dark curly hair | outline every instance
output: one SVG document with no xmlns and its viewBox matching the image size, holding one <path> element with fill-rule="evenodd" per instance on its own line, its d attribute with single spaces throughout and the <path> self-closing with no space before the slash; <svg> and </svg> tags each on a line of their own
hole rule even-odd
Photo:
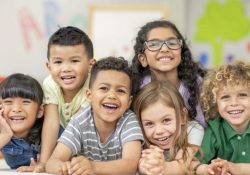
<svg viewBox="0 0 250 175">
<path fill-rule="evenodd" d="M 131 68 L 130 68 L 127 60 L 126 60 L 122 57 L 114 57 L 110 56 L 110 57 L 103 58 L 99 60 L 92 66 L 90 78 L 89 85 L 89 87 L 91 87 L 96 78 L 97 74 L 101 71 L 110 70 L 116 70 L 116 71 L 125 73 L 130 79 L 130 89 L 132 89 L 132 80 L 131 82 L 132 73 Z"/>
<path fill-rule="evenodd" d="M 180 80 L 188 90 L 190 96 L 188 100 L 189 110 L 189 114 L 190 118 L 194 119 L 197 115 L 196 106 L 198 104 L 199 96 L 199 82 L 197 82 L 197 75 L 203 78 L 206 72 L 200 65 L 193 60 L 191 52 L 186 43 L 185 40 L 177 28 L 172 22 L 165 20 L 157 20 L 155 21 L 149 22 L 141 28 L 136 37 L 136 42 L 134 46 L 134 50 L 135 54 L 132 61 L 133 83 L 133 87 L 132 92 L 133 95 L 137 94 L 139 90 L 143 79 L 146 75 L 150 75 L 150 71 L 149 67 L 143 67 L 138 59 L 138 54 L 144 54 L 145 49 L 144 48 L 144 44 L 147 40 L 147 36 L 149 32 L 153 29 L 161 27 L 170 28 L 174 32 L 177 37 L 182 40 L 181 57 L 181 62 L 178 67 L 178 77 Z"/>
<path fill-rule="evenodd" d="M 2 99 L 10 98 L 13 97 L 17 97 L 29 99 L 35 102 L 40 106 L 43 102 L 43 98 L 44 96 L 42 88 L 38 81 L 31 77 L 27 75 L 17 73 L 9 76 L 1 82 L 0 87 L 1 100 Z M 41 133 L 43 122 L 43 117 L 39 118 L 37 118 L 27 137 L 23 138 L 30 144 L 32 144 L 39 145 L 41 140 Z"/>
<path fill-rule="evenodd" d="M 66 26 L 68 27 L 63 27 L 58 29 L 55 33 L 53 33 L 49 39 L 47 51 L 47 57 L 49 60 L 50 54 L 50 49 L 52 45 L 72 46 L 83 44 L 89 57 L 89 58 L 93 58 L 93 46 L 92 42 L 88 36 L 85 32 L 76 27 L 70 26 Z"/>
</svg>

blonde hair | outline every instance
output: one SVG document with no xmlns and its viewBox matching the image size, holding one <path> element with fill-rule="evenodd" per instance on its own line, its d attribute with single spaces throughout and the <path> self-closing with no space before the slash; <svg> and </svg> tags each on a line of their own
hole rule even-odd
<svg viewBox="0 0 250 175">
<path fill-rule="evenodd" d="M 151 105 L 159 101 L 160 101 L 167 106 L 175 109 L 176 119 L 176 137 L 174 138 L 172 146 L 170 148 L 170 160 L 174 160 L 176 156 L 178 151 L 182 150 L 183 151 L 183 155 L 182 155 L 184 162 L 187 160 L 188 154 L 187 149 L 188 145 L 187 138 L 187 125 L 186 125 L 188 114 L 184 115 L 184 111 L 185 105 L 182 97 L 179 93 L 177 89 L 168 81 L 161 82 L 157 81 L 153 81 L 145 86 L 140 90 L 133 103 L 133 109 L 137 116 L 140 124 L 142 128 L 141 113 L 142 111 Z M 144 138 L 145 136 L 146 147 L 148 147 L 150 143 L 148 139 L 146 138 L 144 130 L 143 129 Z"/>
<path fill-rule="evenodd" d="M 248 63 L 241 61 L 236 61 L 231 64 L 227 65 L 223 65 L 216 68 L 210 69 L 205 77 L 201 87 L 200 99 L 201 101 L 201 106 L 205 116 L 206 121 L 207 120 L 215 118 L 219 116 L 218 109 L 217 110 L 216 96 L 220 88 L 228 86 L 234 87 L 240 85 L 247 86 L 249 89 L 250 85 L 250 63 Z"/>
</svg>

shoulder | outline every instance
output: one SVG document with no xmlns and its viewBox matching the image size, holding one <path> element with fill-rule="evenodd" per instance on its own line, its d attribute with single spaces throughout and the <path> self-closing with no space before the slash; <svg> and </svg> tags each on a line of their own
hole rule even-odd
<svg viewBox="0 0 250 175">
<path fill-rule="evenodd" d="M 76 125 L 87 126 L 89 123 L 92 117 L 91 107 L 90 105 L 88 106 L 82 110 L 81 110 L 73 115 L 70 120 L 70 123 L 74 123 Z"/>
<path fill-rule="evenodd" d="M 195 120 L 191 120 L 192 121 L 188 121 L 187 125 L 188 127 L 188 131 L 189 131 L 193 129 L 202 130 L 203 132 L 204 129 L 202 125 L 200 124 Z"/>
</svg>

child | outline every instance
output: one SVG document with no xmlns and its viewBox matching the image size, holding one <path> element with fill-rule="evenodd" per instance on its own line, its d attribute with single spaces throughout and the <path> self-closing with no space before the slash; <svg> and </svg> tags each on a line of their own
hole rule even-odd
<svg viewBox="0 0 250 175">
<path fill-rule="evenodd" d="M 199 103 L 198 97 L 199 91 L 199 87 L 205 72 L 198 64 L 193 61 L 191 53 L 183 37 L 179 31 L 174 24 L 168 21 L 164 20 L 150 22 L 143 26 L 138 33 L 136 38 L 136 42 L 134 46 L 135 55 L 132 61 L 132 69 L 135 77 L 133 90 L 133 94 L 137 94 L 140 88 L 152 81 L 157 80 L 163 81 L 168 80 L 177 88 L 184 99 L 185 105 L 187 106 L 190 118 L 198 121 L 201 125 L 206 126 L 205 120 Z"/>
<path fill-rule="evenodd" d="M 91 73 L 89 88 L 87 92 L 87 97 L 91 104 L 88 108 L 74 115 L 71 119 L 66 129 L 60 138 L 58 143 L 51 157 L 46 165 L 46 170 L 51 173 L 61 174 L 86 174 L 90 173 L 99 174 L 135 174 L 140 156 L 141 152 L 141 141 L 143 141 L 143 136 L 138 122 L 134 113 L 128 109 L 132 100 L 131 91 L 131 72 L 128 66 L 128 62 L 121 58 L 108 57 L 100 60 L 94 64 Z"/>
<path fill-rule="evenodd" d="M 58 137 L 59 128 L 59 122 L 62 128 L 65 128 L 70 119 L 71 116 L 78 111 L 81 107 L 85 107 L 87 104 L 85 95 L 88 83 L 88 76 L 91 66 L 94 62 L 93 55 L 93 46 L 91 41 L 87 35 L 81 30 L 75 27 L 68 26 L 61 28 L 50 37 L 48 44 L 48 50 L 47 55 L 48 59 L 47 66 L 51 75 L 46 78 L 43 83 L 43 87 L 45 95 L 45 116 L 42 137 L 41 165 L 43 166 L 50 156 L 56 144 L 56 141 Z M 60 135 L 62 131 L 59 134 Z"/>
<path fill-rule="evenodd" d="M 226 174 L 226 173 L 243 175 L 244 174 L 250 174 L 250 126 L 249 122 L 250 118 L 250 64 L 242 62 L 236 62 L 230 65 L 224 65 L 209 71 L 203 83 L 201 91 L 201 104 L 208 123 L 208 127 L 205 131 L 204 139 L 203 139 L 201 147 L 205 155 L 201 159 L 202 165 L 198 166 L 196 172 L 198 174 L 213 174 L 217 173 Z"/>
<path fill-rule="evenodd" d="M 35 164 L 34 162 L 39 158 L 37 157 L 40 152 L 40 137 L 42 128 L 43 118 L 43 113 L 44 111 L 42 101 L 43 103 L 43 91 L 38 81 L 31 77 L 27 75 L 21 74 L 12 74 L 2 81 L 0 88 L 1 101 L 0 122 L 0 148 L 8 165 L 13 169 L 19 168 L 16 171 L 30 171 L 34 169 Z M 31 164 L 33 166 L 27 167 Z"/>
<path fill-rule="evenodd" d="M 191 163 L 194 153 L 187 141 L 187 124 L 188 113 L 185 107 L 183 99 L 176 88 L 170 82 L 166 81 L 163 82 L 155 81 L 148 84 L 141 89 L 133 103 L 133 108 L 139 119 L 144 135 L 146 142 L 145 149 L 142 154 L 142 157 L 139 164 L 139 170 L 141 174 L 184 174 L 189 172 L 189 167 Z"/>
</svg>

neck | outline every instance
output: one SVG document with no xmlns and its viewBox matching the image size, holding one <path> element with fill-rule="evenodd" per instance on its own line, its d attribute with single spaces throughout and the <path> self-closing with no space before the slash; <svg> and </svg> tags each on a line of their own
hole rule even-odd
<svg viewBox="0 0 250 175">
<path fill-rule="evenodd" d="M 71 90 L 65 91 L 64 89 L 63 94 L 64 101 L 67 103 L 70 103 L 73 99 L 79 90 L 78 88 L 78 90 L 70 91 Z"/>
<path fill-rule="evenodd" d="M 152 72 L 151 70 L 151 75 L 152 81 L 164 81 L 168 80 L 169 81 L 178 89 L 179 89 L 180 83 L 180 81 L 178 77 L 178 74 L 177 69 L 176 71 L 166 72 Z"/>
</svg>

